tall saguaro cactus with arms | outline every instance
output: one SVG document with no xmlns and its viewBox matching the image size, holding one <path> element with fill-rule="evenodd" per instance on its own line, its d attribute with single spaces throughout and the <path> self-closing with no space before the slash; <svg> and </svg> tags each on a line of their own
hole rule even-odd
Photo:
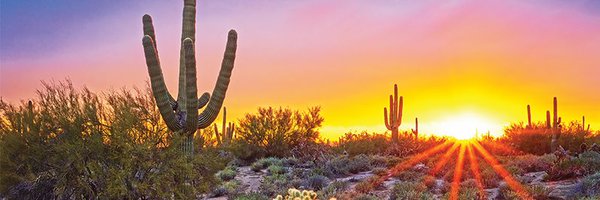
<svg viewBox="0 0 600 200">
<path fill-rule="evenodd" d="M 390 106 L 389 110 L 390 108 L 389 117 L 387 108 L 384 107 L 384 118 L 385 124 L 387 129 L 391 131 L 392 133 L 391 137 L 393 142 L 396 143 L 398 142 L 398 129 L 401 124 L 402 120 L 403 101 L 403 97 L 401 95 L 398 99 L 398 89 L 396 83 L 394 86 L 394 94 L 389 96 Z"/>
<path fill-rule="evenodd" d="M 195 41 L 195 30 L 196 0 L 184 0 L 183 18 L 179 68 L 179 86 L 177 99 L 175 100 L 168 90 L 165 83 L 157 50 L 156 39 L 152 18 L 148 15 L 143 16 L 143 26 L 144 36 L 142 41 L 147 65 L 150 78 L 152 91 L 161 115 L 169 129 L 179 134 L 187 136 L 184 142 L 183 149 L 190 156 L 193 152 L 193 136 L 196 130 L 208 127 L 216 118 L 222 106 L 230 80 L 231 73 L 233 69 L 237 44 L 237 33 L 233 30 L 229 31 L 225 52 L 220 71 L 212 96 L 206 92 L 198 99 L 196 78 Z M 197 111 L 205 106 L 207 107 L 200 113 Z"/>
</svg>

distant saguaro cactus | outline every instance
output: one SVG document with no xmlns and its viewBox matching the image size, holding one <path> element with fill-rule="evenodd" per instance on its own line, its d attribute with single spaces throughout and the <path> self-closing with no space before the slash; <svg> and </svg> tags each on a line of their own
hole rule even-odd
<svg viewBox="0 0 600 200">
<path fill-rule="evenodd" d="M 532 128 L 531 112 L 530 105 L 527 105 L 527 112 L 528 124 L 527 128 Z"/>
<path fill-rule="evenodd" d="M 384 107 L 384 118 L 385 124 L 387 129 L 391 131 L 392 133 L 391 137 L 393 142 L 396 143 L 398 142 L 398 129 L 401 124 L 402 120 L 403 101 L 403 97 L 401 95 L 398 99 L 398 91 L 396 83 L 394 86 L 394 94 L 389 96 L 390 106 L 390 108 L 389 117 L 387 108 Z"/>
<path fill-rule="evenodd" d="M 552 131 L 551 147 L 551 151 L 554 152 L 557 150 L 558 146 L 558 141 L 561 135 L 561 129 L 560 125 L 561 123 L 561 119 L 562 118 L 558 117 L 558 106 L 557 97 L 554 97 L 553 102 L 553 117 L 552 126 L 551 133 Z"/>
<path fill-rule="evenodd" d="M 415 140 L 418 140 L 419 129 L 417 128 L 419 127 L 418 124 L 418 118 L 415 118 L 415 129 L 413 129 L 411 130 L 413 134 Z"/>
<path fill-rule="evenodd" d="M 224 107 L 223 110 L 222 132 L 220 133 L 216 124 L 214 124 L 214 130 L 217 142 L 217 144 L 222 145 L 220 144 L 226 145 L 230 144 L 234 136 L 235 126 L 232 122 L 227 123 L 226 118 L 226 107 Z"/>
<path fill-rule="evenodd" d="M 214 89 L 212 95 L 205 93 L 198 99 L 196 77 L 195 43 L 195 32 L 196 0 L 184 0 L 182 31 L 179 68 L 179 84 L 177 101 L 174 99 L 167 89 L 162 72 L 157 49 L 156 38 L 151 16 L 147 15 L 143 15 L 143 28 L 144 36 L 142 41 L 153 94 L 162 117 L 169 129 L 179 134 L 188 136 L 183 145 L 183 150 L 190 156 L 193 152 L 193 136 L 197 129 L 207 128 L 216 119 L 224 100 L 230 79 L 231 73 L 233 69 L 237 44 L 237 34 L 234 29 L 229 31 L 225 52 L 218 78 Z M 207 105 L 200 115 L 197 110 L 203 107 Z"/>
<path fill-rule="evenodd" d="M 547 129 L 551 129 L 551 121 L 550 112 L 548 109 L 546 112 L 546 127 Z"/>
</svg>

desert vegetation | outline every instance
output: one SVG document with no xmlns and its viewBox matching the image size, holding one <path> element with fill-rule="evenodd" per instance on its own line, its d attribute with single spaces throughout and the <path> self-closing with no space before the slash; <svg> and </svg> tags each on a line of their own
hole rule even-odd
<svg viewBox="0 0 600 200">
<path fill-rule="evenodd" d="M 600 199 L 600 131 L 592 130 L 585 120 L 568 122 L 559 115 L 558 98 L 554 96 L 552 114 L 548 109 L 545 121 L 537 122 L 532 121 L 531 105 L 527 106 L 528 123 L 516 122 L 505 128 L 504 134 L 498 137 L 487 135 L 466 140 L 419 133 L 419 119 L 415 118 L 414 128 L 401 129 L 405 101 L 396 84 L 388 106 L 383 109 L 386 132 L 348 132 L 336 139 L 326 138 L 320 132 L 325 119 L 321 114 L 321 107 L 315 106 L 302 110 L 273 106 L 260 107 L 238 119 L 227 121 L 227 111 L 223 106 L 235 59 L 237 46 L 237 31 L 231 30 L 228 34 L 223 61 L 213 92 L 198 96 L 196 73 L 195 40 L 196 1 L 185 0 L 180 53 L 178 96 L 174 98 L 166 87 L 158 54 L 154 28 L 150 15 L 144 15 L 142 19 L 144 35 L 142 41 L 150 81 L 147 87 L 116 90 L 97 93 L 86 88 L 78 89 L 68 80 L 57 82 L 43 82 L 35 97 L 16 103 L 0 100 L 0 198 L 13 199 L 231 199 L 248 200 L 277 199 L 558 199 Z M 220 130 L 215 120 L 220 113 L 223 119 Z"/>
<path fill-rule="evenodd" d="M 319 131 L 323 120 L 318 106 L 304 111 L 273 107 L 259 108 L 234 122 L 225 123 L 225 132 L 208 126 L 192 135 L 194 142 L 193 154 L 183 154 L 189 150 L 182 147 L 188 137 L 170 129 L 162 118 L 150 87 L 143 89 L 125 89 L 97 94 L 85 88 L 77 89 L 68 81 L 44 83 L 36 98 L 16 104 L 1 101 L 0 108 L 2 116 L 0 141 L 1 161 L 0 192 L 6 199 L 115 198 L 156 199 L 173 198 L 285 199 L 300 192 L 319 199 L 476 199 L 480 198 L 505 199 L 598 198 L 598 175 L 600 168 L 599 132 L 582 128 L 582 122 L 574 121 L 560 127 L 559 148 L 554 152 L 549 149 L 553 140 L 544 123 L 515 123 L 506 128 L 503 137 L 483 137 L 466 143 L 435 136 L 423 136 L 415 138 L 411 131 L 400 131 L 396 141 L 387 133 L 349 132 L 333 142 L 323 139 Z"/>
</svg>

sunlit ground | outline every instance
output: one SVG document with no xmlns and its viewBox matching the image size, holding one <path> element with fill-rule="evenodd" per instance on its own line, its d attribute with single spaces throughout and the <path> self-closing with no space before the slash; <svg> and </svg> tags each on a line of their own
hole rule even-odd
<svg viewBox="0 0 600 200">
<path fill-rule="evenodd" d="M 450 190 L 450 199 L 454 200 L 458 199 L 460 190 L 460 184 L 463 178 L 463 170 L 465 163 L 469 162 L 469 167 L 475 179 L 477 187 L 479 192 L 480 198 L 485 199 L 485 193 L 481 176 L 480 165 L 488 165 L 506 182 L 510 189 L 514 191 L 521 199 L 533 199 L 521 183 L 520 183 L 510 174 L 508 170 L 504 168 L 498 160 L 476 140 L 462 139 L 464 140 L 457 140 L 447 141 L 411 157 L 407 160 L 398 164 L 389 170 L 388 174 L 373 182 L 373 184 L 380 184 L 387 179 L 400 173 L 429 158 L 435 155 L 445 153 L 435 161 L 435 165 L 429 173 L 434 176 L 440 169 L 446 165 L 450 159 L 456 159 L 456 164 Z M 494 147 L 498 144 L 492 144 L 493 148 L 510 148 L 508 147 Z M 464 138 L 469 136 L 460 134 Z"/>
</svg>

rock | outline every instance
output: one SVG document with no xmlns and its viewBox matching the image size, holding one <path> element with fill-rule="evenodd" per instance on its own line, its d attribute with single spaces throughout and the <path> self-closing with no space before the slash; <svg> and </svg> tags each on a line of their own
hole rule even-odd
<svg viewBox="0 0 600 200">
<path fill-rule="evenodd" d="M 421 163 L 418 164 L 413 167 L 413 171 L 420 172 L 424 173 L 428 171 L 429 169 L 425 164 Z"/>
<path fill-rule="evenodd" d="M 548 175 L 545 171 L 540 171 L 542 172 L 535 172 L 527 173 L 519 177 L 522 183 L 529 184 L 537 184 L 541 183 L 544 179 L 544 177 Z"/>
<path fill-rule="evenodd" d="M 541 184 L 549 190 L 550 190 L 549 197 L 555 199 L 570 199 L 574 198 L 577 194 L 582 192 L 582 184 L 580 180 L 575 179 L 573 180 L 568 180 L 552 182 L 543 183 Z"/>
<path fill-rule="evenodd" d="M 484 190 L 486 197 L 488 200 L 492 200 L 496 199 L 500 196 L 500 192 L 499 188 L 493 188 L 489 189 L 486 189 Z"/>
</svg>

